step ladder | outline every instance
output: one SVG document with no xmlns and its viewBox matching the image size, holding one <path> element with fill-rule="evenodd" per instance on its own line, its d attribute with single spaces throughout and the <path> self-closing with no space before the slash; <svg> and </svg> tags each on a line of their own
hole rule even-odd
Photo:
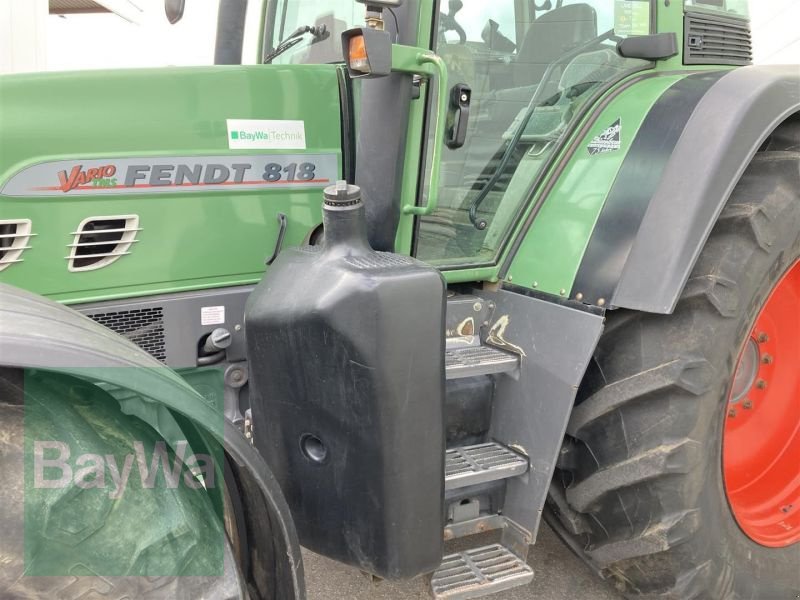
<svg viewBox="0 0 800 600">
<path fill-rule="evenodd" d="M 433 576 L 431 586 L 434 598 L 444 600 L 460 600 L 478 598 L 528 584 L 532 581 L 534 574 L 530 566 L 523 560 L 501 544 L 493 544 L 447 556 L 443 560 L 441 567 Z"/>
<path fill-rule="evenodd" d="M 448 379 L 457 379 L 461 377 L 475 377 L 479 375 L 496 375 L 500 373 L 508 373 L 516 370 L 519 365 L 519 356 L 490 346 L 480 345 L 482 346 L 466 346 L 462 348 L 448 348 L 445 352 L 444 358 L 445 370 Z"/>
<path fill-rule="evenodd" d="M 490 530 L 502 530 L 500 542 L 480 546 L 445 556 L 440 567 L 431 577 L 431 593 L 436 600 L 464 600 L 478 598 L 528 584 L 533 580 L 534 572 L 526 561 L 531 535 L 503 515 L 489 515 L 466 521 L 452 523 L 445 529 L 445 539 L 452 539 Z M 445 465 L 445 490 L 450 491 L 481 484 L 523 476 L 529 471 L 529 460 L 525 455 L 501 443 L 494 441 L 481 444 L 447 449 Z M 482 342 L 474 325 L 470 330 L 474 335 L 457 335 L 447 338 L 445 362 L 447 380 L 490 375 L 513 374 L 519 370 L 520 355 Z M 448 313 L 454 331 L 457 324 L 471 318 L 478 324 L 482 323 L 493 308 L 492 304 L 473 296 L 451 298 L 448 302 Z"/>
<path fill-rule="evenodd" d="M 519 367 L 519 356 L 487 345 L 465 345 L 461 347 L 449 346 L 445 352 L 446 379 L 452 379 L 513 372 Z"/>
<path fill-rule="evenodd" d="M 477 523 L 464 523 L 448 529 L 446 537 L 451 538 L 491 529 L 503 529 L 503 538 L 500 543 L 486 545 L 445 556 L 440 567 L 431 578 L 431 591 L 436 600 L 463 600 L 481 597 L 531 583 L 534 573 L 525 561 L 530 537 L 517 526 L 501 516 L 476 519 Z M 453 448 L 446 452 L 445 489 L 450 490 L 524 475 L 528 471 L 529 461 L 524 455 L 500 443 L 491 442 L 477 445 Z"/>
<path fill-rule="evenodd" d="M 529 464 L 527 458 L 504 445 L 494 442 L 471 446 L 452 448 L 446 452 L 445 479 L 445 489 L 450 490 L 517 476 L 527 472 Z"/>
</svg>

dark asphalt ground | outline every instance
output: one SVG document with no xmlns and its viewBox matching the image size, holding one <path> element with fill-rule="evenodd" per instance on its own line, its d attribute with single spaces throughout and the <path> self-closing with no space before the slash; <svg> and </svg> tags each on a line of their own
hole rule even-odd
<svg viewBox="0 0 800 600">
<path fill-rule="evenodd" d="M 537 544 L 532 547 L 528 561 L 536 573 L 533 582 L 528 586 L 489 596 L 490 600 L 622 600 L 622 596 L 615 592 L 611 585 L 601 580 L 570 552 L 544 523 L 539 533 Z M 309 600 L 417 600 L 430 598 L 427 582 L 421 579 L 403 583 L 387 582 L 374 583 L 358 571 L 304 550 L 305 568 Z M 477 536 L 470 539 L 470 546 L 485 545 L 495 540 L 487 537 L 486 542 Z"/>
</svg>

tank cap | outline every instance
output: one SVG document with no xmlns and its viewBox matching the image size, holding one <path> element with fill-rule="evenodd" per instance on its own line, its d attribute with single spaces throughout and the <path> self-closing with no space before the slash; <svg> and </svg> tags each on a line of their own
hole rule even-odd
<svg viewBox="0 0 800 600">
<path fill-rule="evenodd" d="M 345 181 L 341 180 L 335 184 L 324 189 L 324 203 L 329 206 L 336 207 L 357 206 L 361 201 L 361 191 L 359 186 L 349 184 Z"/>
</svg>

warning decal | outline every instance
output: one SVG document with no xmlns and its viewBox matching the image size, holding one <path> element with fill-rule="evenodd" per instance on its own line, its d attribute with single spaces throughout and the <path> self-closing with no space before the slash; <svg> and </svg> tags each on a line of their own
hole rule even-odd
<svg viewBox="0 0 800 600">
<path fill-rule="evenodd" d="M 616 151 L 621 148 L 621 118 L 618 118 L 614 123 L 600 134 L 592 139 L 588 146 L 588 151 L 590 155 L 594 155 L 609 152 Z"/>
</svg>

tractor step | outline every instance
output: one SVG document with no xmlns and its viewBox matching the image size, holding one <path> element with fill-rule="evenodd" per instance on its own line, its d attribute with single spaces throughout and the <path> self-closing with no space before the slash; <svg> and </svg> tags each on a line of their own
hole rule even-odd
<svg viewBox="0 0 800 600">
<path fill-rule="evenodd" d="M 447 348 L 445 355 L 446 379 L 453 379 L 511 372 L 518 368 L 519 356 L 490 346 L 482 345 L 476 345 L 459 348 Z"/>
<path fill-rule="evenodd" d="M 431 581 L 433 596 L 438 600 L 463 600 L 483 597 L 487 595 L 526 585 L 532 581 L 534 573 L 530 566 L 510 550 L 501 544 L 493 544 L 455 554 L 445 556 L 440 567 L 434 574 Z"/>
<path fill-rule="evenodd" d="M 445 482 L 445 489 L 450 490 L 487 482 L 514 477 L 526 473 L 530 464 L 526 457 L 503 445 L 495 442 L 491 442 L 477 445 L 453 448 L 446 451 Z"/>
</svg>

